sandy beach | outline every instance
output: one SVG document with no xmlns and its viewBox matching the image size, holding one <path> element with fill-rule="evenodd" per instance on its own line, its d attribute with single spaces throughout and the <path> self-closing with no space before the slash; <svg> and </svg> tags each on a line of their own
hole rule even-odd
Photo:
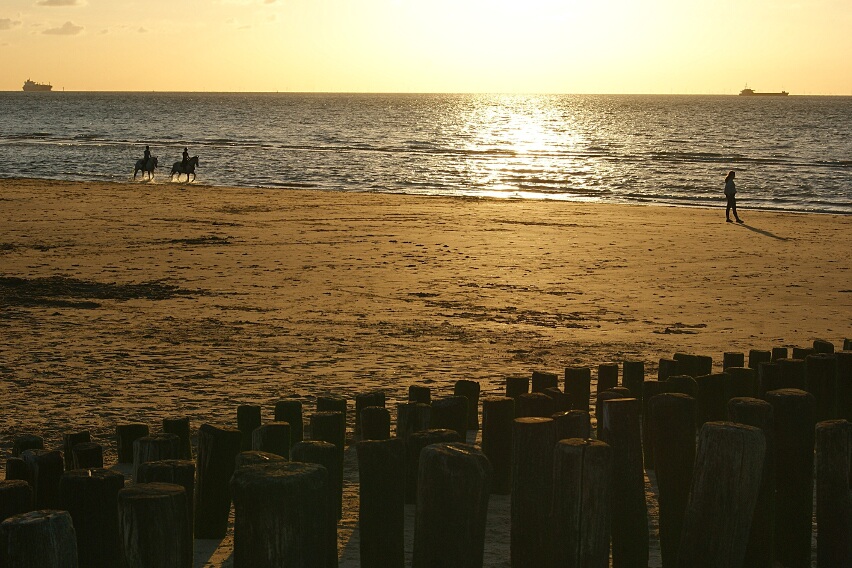
<svg viewBox="0 0 852 568">
<path fill-rule="evenodd" d="M 483 395 L 503 393 L 505 377 L 627 359 L 645 360 L 647 378 L 656 378 L 657 361 L 678 351 L 709 355 L 721 371 L 722 352 L 810 345 L 818 337 L 839 347 L 852 333 L 852 259 L 848 253 L 852 217 L 753 211 L 741 202 L 742 225 L 724 223 L 724 209 L 407 196 L 403 195 L 233 188 L 173 183 L 78 183 L 24 179 L 0 179 L 0 392 L 4 398 L 0 462 L 9 457 L 12 434 L 40 433 L 51 447 L 60 445 L 62 431 L 87 428 L 106 449 L 106 462 L 115 463 L 114 426 L 118 422 L 139 421 L 157 427 L 163 417 L 189 416 L 193 424 L 235 425 L 237 404 L 260 404 L 267 420 L 277 399 L 292 395 L 302 398 L 308 414 L 317 395 L 331 393 L 347 396 L 381 388 L 392 410 L 411 384 L 431 385 L 434 397 L 449 393 L 458 378 L 480 381 Z M 341 566 L 357 566 L 357 472 L 347 472 L 346 512 L 340 527 Z M 493 498 L 486 566 L 508 566 L 508 519 L 498 519 L 509 498 Z M 227 542 L 198 546 L 196 566 L 228 566 Z M 349 449 L 346 465 L 354 465 L 354 450 Z"/>
</svg>

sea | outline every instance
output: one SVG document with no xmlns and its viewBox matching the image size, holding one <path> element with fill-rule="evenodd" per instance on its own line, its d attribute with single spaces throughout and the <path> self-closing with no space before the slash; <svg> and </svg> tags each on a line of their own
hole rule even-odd
<svg viewBox="0 0 852 568">
<path fill-rule="evenodd" d="M 773 210 L 852 214 L 852 97 L 795 96 L 773 97 L 645 95 L 557 95 L 57 92 L 42 93 L 0 92 L 0 176 L 92 181 L 132 182 L 135 162 L 148 144 L 159 165 L 153 183 L 169 183 L 171 169 L 185 147 L 200 159 L 195 184 L 279 189 L 312 188 L 324 190 L 692 206 L 724 206 L 723 179 L 729 170 L 737 171 L 738 206 Z"/>
</svg>

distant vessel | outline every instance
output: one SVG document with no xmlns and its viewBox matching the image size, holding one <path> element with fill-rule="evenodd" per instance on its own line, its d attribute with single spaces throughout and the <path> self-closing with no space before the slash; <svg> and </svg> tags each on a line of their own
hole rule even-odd
<svg viewBox="0 0 852 568">
<path fill-rule="evenodd" d="M 776 92 L 757 92 L 747 87 L 740 91 L 739 95 L 742 96 L 787 96 L 790 94 L 786 91 Z"/>
<path fill-rule="evenodd" d="M 23 86 L 23 90 L 29 92 L 35 92 L 42 91 L 40 92 L 48 91 L 52 91 L 52 85 L 48 84 L 43 84 L 35 82 L 27 78 Z"/>
</svg>

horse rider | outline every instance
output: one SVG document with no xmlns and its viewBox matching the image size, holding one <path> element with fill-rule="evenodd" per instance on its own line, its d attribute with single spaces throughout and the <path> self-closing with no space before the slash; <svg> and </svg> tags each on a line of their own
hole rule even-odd
<svg viewBox="0 0 852 568">
<path fill-rule="evenodd" d="M 182 154 L 182 161 L 181 166 L 185 171 L 189 160 L 189 157 L 188 148 L 185 147 Z"/>
<path fill-rule="evenodd" d="M 147 165 L 149 160 L 151 157 L 151 153 L 149 148 L 150 147 L 146 145 L 143 156 L 143 165 Z"/>
</svg>

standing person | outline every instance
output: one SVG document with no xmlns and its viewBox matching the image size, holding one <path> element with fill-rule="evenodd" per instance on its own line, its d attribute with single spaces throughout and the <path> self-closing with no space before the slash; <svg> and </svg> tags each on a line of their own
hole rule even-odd
<svg viewBox="0 0 852 568">
<path fill-rule="evenodd" d="M 726 214 L 726 221 L 730 223 L 731 222 L 730 215 L 731 210 L 733 210 L 734 217 L 737 223 L 743 223 L 743 221 L 738 217 L 736 205 L 736 190 L 734 181 L 735 173 L 732 169 L 725 178 L 725 186 L 724 193 L 727 199 Z"/>
<path fill-rule="evenodd" d="M 185 172 L 189 157 L 188 148 L 185 147 L 182 154 L 182 167 Z"/>
</svg>

